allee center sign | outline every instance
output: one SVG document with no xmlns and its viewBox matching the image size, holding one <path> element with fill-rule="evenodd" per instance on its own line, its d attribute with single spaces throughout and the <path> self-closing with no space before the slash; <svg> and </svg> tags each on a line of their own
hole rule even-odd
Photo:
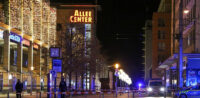
<svg viewBox="0 0 200 98">
<path fill-rule="evenodd" d="M 85 11 L 87 10 L 76 10 L 75 9 L 74 14 L 73 16 L 70 16 L 70 22 L 73 23 L 92 23 L 93 19 L 92 21 L 92 11 L 87 11 L 89 10 Z"/>
</svg>

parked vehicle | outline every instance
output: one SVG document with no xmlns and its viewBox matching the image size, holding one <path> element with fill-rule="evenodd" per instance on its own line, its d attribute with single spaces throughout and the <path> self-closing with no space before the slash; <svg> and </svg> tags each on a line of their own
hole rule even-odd
<svg viewBox="0 0 200 98">
<path fill-rule="evenodd" d="M 147 88 L 147 93 L 149 96 L 154 95 L 164 95 L 165 89 L 164 84 L 163 86 L 163 81 L 161 80 L 149 80 Z"/>
</svg>

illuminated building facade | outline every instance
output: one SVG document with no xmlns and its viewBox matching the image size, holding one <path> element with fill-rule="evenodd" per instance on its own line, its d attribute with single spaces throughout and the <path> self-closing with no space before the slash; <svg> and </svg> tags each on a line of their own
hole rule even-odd
<svg viewBox="0 0 200 98">
<path fill-rule="evenodd" d="M 56 44 L 56 9 L 51 7 L 50 6 L 50 1 L 46 0 L 3 0 L 0 4 L 0 91 L 15 91 L 15 85 L 18 79 L 20 79 L 24 86 L 24 91 L 34 91 L 38 90 L 45 89 L 47 84 L 47 75 L 51 67 L 51 60 L 49 56 L 49 47 L 57 45 Z"/>
<path fill-rule="evenodd" d="M 57 9 L 57 17 L 59 17 L 57 20 L 57 33 L 58 37 L 57 42 L 59 46 L 61 46 L 63 62 L 63 70 L 65 70 L 65 75 L 67 83 L 67 87 L 70 89 L 80 89 L 89 90 L 94 89 L 95 85 L 95 80 L 96 74 L 95 76 L 96 65 L 91 64 L 98 61 L 94 60 L 96 61 L 91 61 L 91 59 L 95 59 L 93 52 L 93 43 L 95 42 L 96 38 L 95 33 L 96 35 L 96 9 L 97 5 L 64 5 L 66 4 L 59 5 L 55 4 L 55 5 Z"/>
<path fill-rule="evenodd" d="M 177 84 L 178 86 L 181 81 L 183 85 L 188 86 L 194 86 L 198 83 L 200 83 L 200 79 L 199 74 L 200 70 L 200 61 L 199 63 L 200 56 L 200 46 L 199 44 L 200 40 L 199 35 L 200 31 L 199 26 L 200 28 L 200 22 L 199 24 L 200 16 L 200 1 L 198 0 L 182 0 L 183 3 L 183 9 L 182 14 L 183 12 L 183 17 L 182 24 L 180 24 L 180 16 L 179 18 L 180 12 L 180 2 L 181 0 L 172 0 L 172 8 L 171 17 L 172 15 L 171 24 L 171 36 L 173 36 L 171 50 L 173 50 L 170 57 L 163 62 L 160 66 L 161 67 L 165 68 L 168 72 L 166 82 L 170 85 L 167 85 L 172 87 L 172 89 L 177 87 Z M 179 82 L 178 75 L 173 73 L 177 73 L 179 56 L 178 54 L 180 49 L 179 46 L 180 25 L 183 26 L 183 44 L 182 42 L 183 50 L 183 63 L 183 68 L 180 68 L 183 70 L 181 75 L 183 79 L 184 80 L 180 81 Z M 189 12 L 185 13 L 186 9 Z"/>
</svg>

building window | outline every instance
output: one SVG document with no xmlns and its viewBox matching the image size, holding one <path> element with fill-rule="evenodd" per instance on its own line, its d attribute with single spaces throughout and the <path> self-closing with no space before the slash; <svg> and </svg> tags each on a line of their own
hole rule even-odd
<svg viewBox="0 0 200 98">
<path fill-rule="evenodd" d="M 24 45 L 23 50 L 23 67 L 28 67 L 28 47 L 25 47 Z"/>
<path fill-rule="evenodd" d="M 14 43 L 15 44 L 11 45 L 10 50 L 10 64 L 15 66 L 16 64 L 17 66 L 17 45 Z"/>
<path fill-rule="evenodd" d="M 159 65 L 165 61 L 166 57 L 166 55 L 158 55 L 158 63 Z"/>
<path fill-rule="evenodd" d="M 161 18 L 159 18 L 158 21 L 158 26 L 160 27 L 164 27 L 165 25 L 165 20 Z"/>
<path fill-rule="evenodd" d="M 191 43 L 191 36 L 189 35 L 187 39 L 187 43 L 189 47 Z"/>
<path fill-rule="evenodd" d="M 165 31 L 160 31 L 159 29 L 158 34 L 158 39 L 165 39 Z"/>
<path fill-rule="evenodd" d="M 158 45 L 158 50 L 160 51 L 164 51 L 165 47 L 165 43 L 163 42 L 159 42 Z"/>
</svg>

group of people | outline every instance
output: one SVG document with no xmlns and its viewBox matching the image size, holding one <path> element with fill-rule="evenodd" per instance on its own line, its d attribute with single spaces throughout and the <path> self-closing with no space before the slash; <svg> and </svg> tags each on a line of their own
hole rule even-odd
<svg viewBox="0 0 200 98">
<path fill-rule="evenodd" d="M 23 83 L 20 82 L 20 79 L 18 79 L 16 85 L 15 84 L 16 94 L 16 98 L 21 98 L 21 94 L 23 90 Z M 65 94 L 64 94 L 61 92 L 65 92 L 67 88 L 66 83 L 64 80 L 64 78 L 62 77 L 59 85 L 59 89 L 61 93 L 62 93 L 61 96 L 61 98 L 65 98 Z"/>
</svg>

